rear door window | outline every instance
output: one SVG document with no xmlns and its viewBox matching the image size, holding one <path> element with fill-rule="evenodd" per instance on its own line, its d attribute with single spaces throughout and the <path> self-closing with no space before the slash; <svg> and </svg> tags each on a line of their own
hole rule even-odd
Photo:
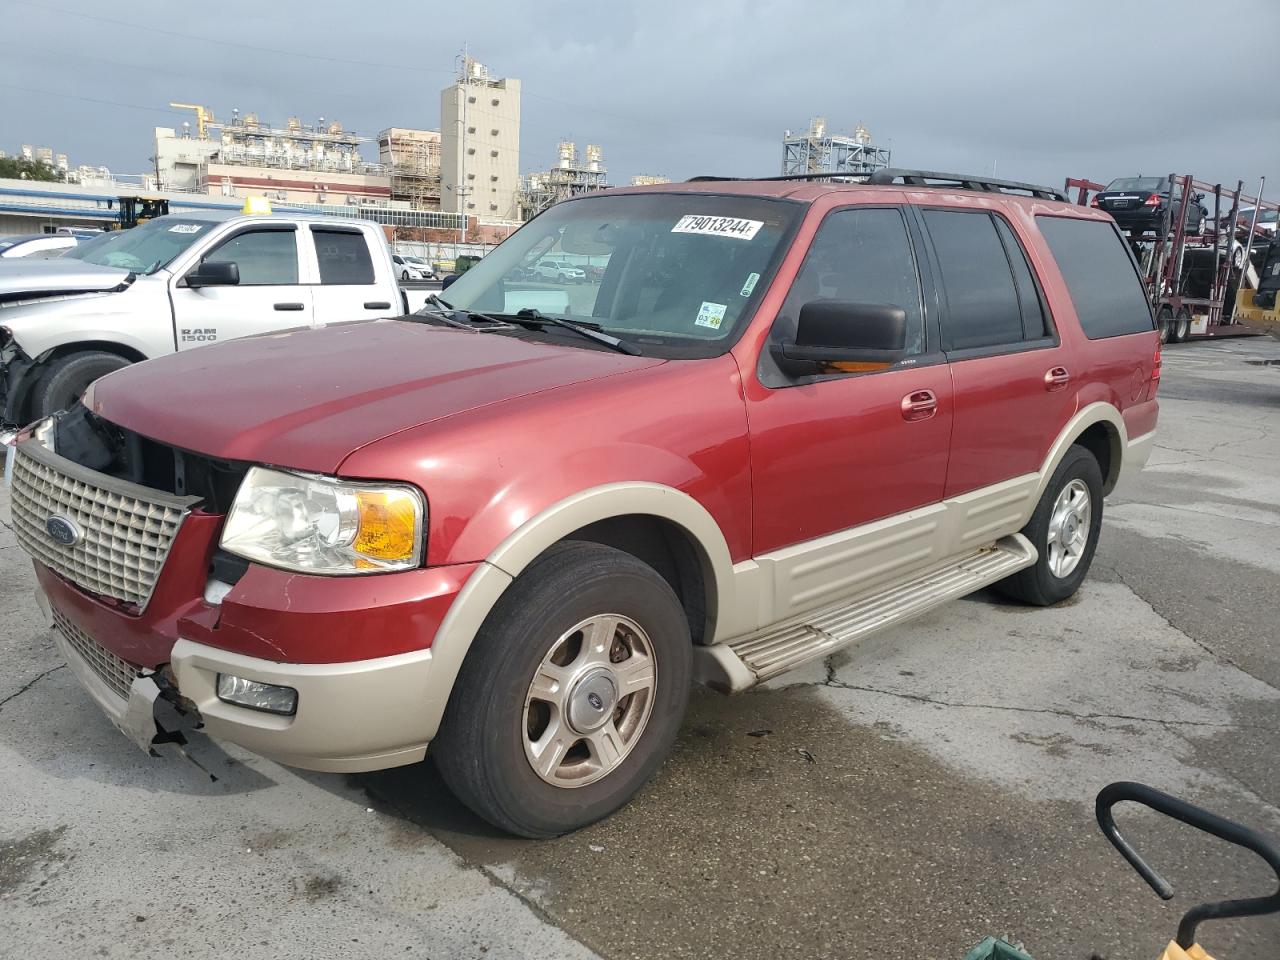
<svg viewBox="0 0 1280 960">
<path fill-rule="evenodd" d="M 1122 238 L 1110 222 L 1063 217 L 1037 216 L 1037 222 L 1063 275 L 1083 331 L 1090 340 L 1152 331 L 1154 323 L 1142 283 Z"/>
<path fill-rule="evenodd" d="M 954 351 L 1017 344 L 1025 340 L 1021 304 L 1009 257 L 992 217 L 988 213 L 927 209 L 923 213 L 940 269 L 947 308 L 943 326 L 943 350 Z"/>
<path fill-rule="evenodd" d="M 373 284 L 375 280 L 373 263 L 363 234 L 357 231 L 344 231 L 313 227 L 312 231 L 322 285 L 336 285 Z"/>
</svg>

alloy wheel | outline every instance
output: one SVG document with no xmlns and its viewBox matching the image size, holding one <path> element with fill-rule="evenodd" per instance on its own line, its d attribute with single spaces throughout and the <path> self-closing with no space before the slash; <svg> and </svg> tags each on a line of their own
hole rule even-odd
<svg viewBox="0 0 1280 960">
<path fill-rule="evenodd" d="M 1068 577 L 1078 565 L 1088 545 L 1092 507 L 1089 489 L 1083 480 L 1076 478 L 1066 485 L 1056 499 L 1049 519 L 1047 533 L 1048 567 L 1052 575 L 1060 579 Z"/>
</svg>

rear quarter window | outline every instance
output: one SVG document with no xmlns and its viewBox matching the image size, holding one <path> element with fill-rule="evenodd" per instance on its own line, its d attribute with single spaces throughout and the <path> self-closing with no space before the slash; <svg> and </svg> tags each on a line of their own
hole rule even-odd
<svg viewBox="0 0 1280 960">
<path fill-rule="evenodd" d="M 1083 331 L 1088 339 L 1100 339 L 1152 331 L 1155 323 L 1144 290 L 1131 257 L 1116 229 L 1110 222 L 1064 217 L 1037 216 L 1036 220 L 1064 278 Z"/>
</svg>

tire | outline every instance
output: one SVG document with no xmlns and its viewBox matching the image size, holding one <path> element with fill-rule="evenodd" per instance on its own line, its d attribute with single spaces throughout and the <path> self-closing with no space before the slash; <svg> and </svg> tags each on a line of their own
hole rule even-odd
<svg viewBox="0 0 1280 960">
<path fill-rule="evenodd" d="M 32 397 L 31 411 L 33 419 L 42 418 L 74 405 L 91 382 L 107 374 L 128 365 L 130 361 L 117 355 L 103 351 L 81 351 L 66 355 L 52 362 L 36 382 Z"/>
<path fill-rule="evenodd" d="M 1170 341 L 1172 324 L 1172 311 L 1168 306 L 1164 306 L 1159 309 L 1157 316 L 1157 325 L 1159 333 L 1159 337 L 1162 344 Z"/>
<path fill-rule="evenodd" d="M 1170 336 L 1171 342 L 1182 342 L 1188 339 L 1190 332 L 1191 317 L 1189 311 L 1185 308 L 1178 310 Z"/>
<path fill-rule="evenodd" d="M 562 284 L 566 283 L 566 276 L 562 273 L 557 274 L 557 282 Z"/>
<path fill-rule="evenodd" d="M 557 545 L 533 563 L 503 594 L 476 636 L 456 683 L 431 753 L 445 782 L 461 801 L 494 826 L 522 837 L 541 838 L 562 835 L 607 816 L 626 804 L 659 768 L 674 742 L 687 704 L 692 666 L 692 645 L 686 615 L 671 587 L 653 568 L 628 554 L 600 544 L 570 541 Z M 575 628 L 607 614 L 622 620 L 608 631 L 610 652 L 628 654 L 620 663 L 629 663 L 647 649 L 650 685 L 646 691 L 615 699 L 608 691 L 622 681 L 611 672 L 616 663 L 588 665 L 593 648 Z M 619 747 L 620 758 L 611 762 L 596 747 L 601 740 Z M 561 681 L 534 689 L 532 683 L 550 669 Z M 605 725 L 589 736 L 579 734 L 593 722 Z M 588 687 L 610 670 L 605 687 Z M 603 707 L 593 690 L 601 690 L 608 703 Z M 629 723 L 630 738 L 622 739 Z"/>
<path fill-rule="evenodd" d="M 1039 555 L 1035 564 L 998 583 L 996 587 L 999 592 L 1031 605 L 1048 606 L 1066 599 L 1075 593 L 1087 574 L 1096 549 L 1103 511 L 1102 477 L 1096 458 L 1082 446 L 1072 445 L 1055 471 L 1030 521 L 1021 531 L 1037 549 Z M 1052 521 L 1060 500 L 1069 489 L 1074 496 L 1086 491 L 1089 511 L 1087 521 L 1067 529 L 1081 531 L 1086 538 L 1072 565 L 1060 574 L 1054 572 L 1048 537 L 1052 524 L 1063 536 L 1063 528 Z"/>
<path fill-rule="evenodd" d="M 401 281 L 407 281 L 410 279 L 408 271 L 402 271 L 401 276 Z"/>
</svg>

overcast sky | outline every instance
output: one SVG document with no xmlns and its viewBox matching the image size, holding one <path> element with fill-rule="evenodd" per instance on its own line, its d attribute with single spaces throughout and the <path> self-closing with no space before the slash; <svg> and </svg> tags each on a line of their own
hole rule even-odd
<svg viewBox="0 0 1280 960">
<path fill-rule="evenodd" d="M 779 173 L 783 130 L 805 128 L 811 115 L 827 116 L 831 130 L 849 132 L 861 120 L 900 166 L 982 173 L 1059 185 L 1068 174 L 1105 181 L 1119 175 L 1189 172 L 1204 180 L 1270 179 L 1269 198 L 1280 194 L 1280 0 L 894 0 L 790 3 L 743 0 L 652 0 L 624 3 L 224 0 L 212 4 L 151 0 L 0 0 L 0 148 L 13 152 L 22 142 L 50 146 L 72 160 L 136 174 L 148 169 L 153 126 L 178 126 L 191 115 L 169 110 L 168 100 L 206 104 L 222 120 L 236 107 L 282 125 L 287 116 L 334 119 L 368 136 L 387 126 L 439 127 L 439 90 L 450 82 L 463 43 L 496 74 L 523 80 L 522 172 L 550 167 L 560 138 L 602 144 L 612 183 L 624 183 L 635 173 L 765 175 Z"/>
</svg>

